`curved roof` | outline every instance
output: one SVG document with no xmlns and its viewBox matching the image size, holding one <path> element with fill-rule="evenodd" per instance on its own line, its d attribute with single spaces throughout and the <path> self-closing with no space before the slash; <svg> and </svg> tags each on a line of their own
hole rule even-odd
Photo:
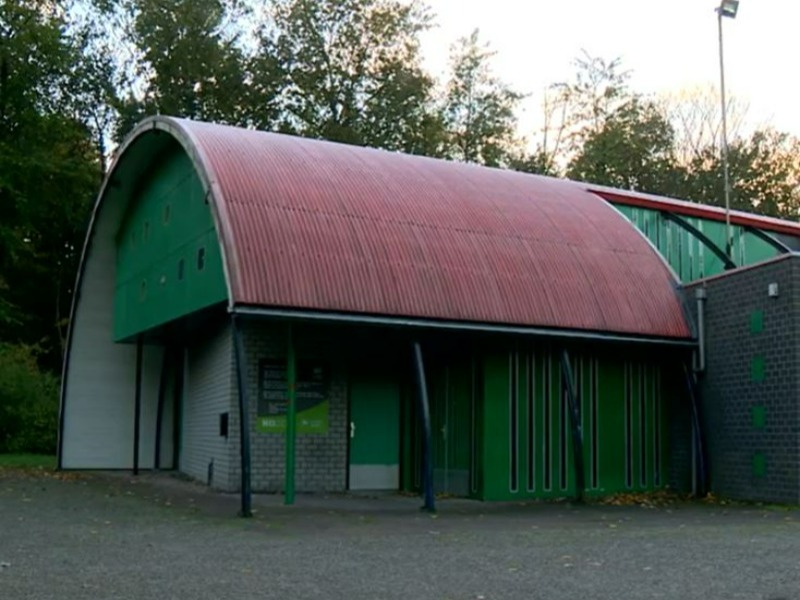
<svg viewBox="0 0 800 600">
<path fill-rule="evenodd" d="M 209 190 L 223 249 L 231 304 L 621 333 L 653 337 L 681 338 L 690 336 L 671 271 L 649 242 L 610 204 L 573 182 L 302 138 L 157 116 L 141 124 L 127 142 L 154 130 L 168 130 L 187 150 Z"/>
</svg>

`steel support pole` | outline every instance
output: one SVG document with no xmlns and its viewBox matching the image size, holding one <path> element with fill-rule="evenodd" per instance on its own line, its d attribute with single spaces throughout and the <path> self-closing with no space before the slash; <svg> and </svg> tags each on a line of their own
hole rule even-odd
<svg viewBox="0 0 800 600">
<path fill-rule="evenodd" d="M 286 442 L 285 455 L 286 459 L 285 470 L 285 492 L 284 501 L 285 505 L 293 505 L 295 500 L 295 456 L 296 434 L 296 357 L 292 324 L 288 324 L 287 333 L 287 399 L 286 422 Z"/>
<path fill-rule="evenodd" d="M 232 315 L 232 323 L 237 382 L 239 402 L 240 448 L 241 475 L 240 496 L 241 505 L 240 516 L 246 518 L 252 516 L 251 464 L 250 430 L 249 419 L 249 405 L 247 392 L 246 361 L 246 356 L 236 315 Z"/>
<path fill-rule="evenodd" d="M 725 84 L 723 42 L 723 15 L 721 9 L 717 9 L 718 21 L 719 45 L 720 79 L 721 104 L 722 122 L 722 147 L 721 151 L 722 157 L 725 210 L 726 226 L 726 254 L 731 260 L 733 251 L 732 247 L 733 239 L 730 218 L 730 190 L 728 156 L 727 108 Z"/>
<path fill-rule="evenodd" d="M 133 446 L 133 475 L 139 475 L 139 453 L 140 439 L 141 417 L 141 394 L 142 380 L 143 358 L 143 342 L 141 334 L 137 339 L 136 354 L 135 393 L 134 435 Z"/>
<path fill-rule="evenodd" d="M 414 350 L 415 368 L 418 390 L 419 410 L 423 428 L 423 445 L 422 478 L 424 503 L 422 509 L 431 512 L 436 512 L 433 484 L 432 441 L 432 427 L 423 356 L 419 342 L 415 342 L 413 346 Z"/>
</svg>

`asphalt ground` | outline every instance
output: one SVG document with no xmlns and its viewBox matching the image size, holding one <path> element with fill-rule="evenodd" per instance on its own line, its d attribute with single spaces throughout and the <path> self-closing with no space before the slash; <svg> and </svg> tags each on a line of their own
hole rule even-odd
<svg viewBox="0 0 800 600">
<path fill-rule="evenodd" d="M 680 502 L 655 507 L 553 504 L 494 504 L 460 500 L 441 501 L 435 517 L 419 511 L 419 499 L 406 497 L 299 496 L 296 506 L 284 507 L 279 496 L 258 496 L 254 519 L 237 519 L 238 496 L 214 493 L 198 485 L 165 476 L 31 474 L 0 471 L 0 599 L 160 598 L 401 599 L 539 599 L 650 598 L 800 599 L 800 511 L 778 507 L 746 506 Z"/>
</svg>

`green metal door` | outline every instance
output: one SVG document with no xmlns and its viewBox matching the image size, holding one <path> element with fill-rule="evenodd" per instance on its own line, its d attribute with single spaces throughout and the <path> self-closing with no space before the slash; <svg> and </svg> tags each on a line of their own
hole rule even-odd
<svg viewBox="0 0 800 600">
<path fill-rule="evenodd" d="M 400 393 L 398 383 L 388 379 L 373 376 L 361 377 L 350 383 L 350 463 L 349 488 L 353 490 L 395 490 L 399 488 L 400 422 Z"/>
</svg>

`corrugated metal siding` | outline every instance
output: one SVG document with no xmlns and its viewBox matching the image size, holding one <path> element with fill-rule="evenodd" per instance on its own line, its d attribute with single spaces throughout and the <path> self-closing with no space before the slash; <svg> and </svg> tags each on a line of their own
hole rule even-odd
<svg viewBox="0 0 800 600">
<path fill-rule="evenodd" d="M 678 214 L 721 222 L 725 222 L 725 208 L 625 190 L 619 190 L 591 184 L 586 184 L 585 188 L 597 194 L 610 202 L 656 210 L 664 210 Z M 761 229 L 766 231 L 800 237 L 800 223 L 739 211 L 734 209 L 730 213 L 730 220 L 732 224 Z"/>
<path fill-rule="evenodd" d="M 84 285 L 73 315 L 71 327 L 77 334 L 72 333 L 63 394 L 69 401 L 63 402 L 62 467 L 69 469 L 128 469 L 133 467 L 133 440 L 134 434 L 136 346 L 114 344 L 111 335 L 113 319 L 115 232 L 124 207 L 119 203 L 110 202 L 95 224 L 93 248 L 84 265 Z M 149 468 L 153 463 L 152 423 L 157 397 L 160 363 L 152 348 L 145 347 L 142 386 L 142 426 L 140 442 L 140 467 Z"/>
<path fill-rule="evenodd" d="M 186 377 L 182 410 L 182 427 L 180 461 L 181 471 L 203 482 L 207 481 L 209 463 L 213 461 L 213 487 L 232 492 L 236 487 L 233 477 L 231 461 L 235 453 L 231 450 L 234 442 L 219 435 L 219 415 L 226 412 L 230 414 L 234 409 L 234 379 L 232 337 L 229 325 L 225 325 L 212 332 L 204 341 L 191 345 L 188 349 L 186 363 Z"/>
<path fill-rule="evenodd" d="M 245 304 L 589 330 L 672 337 L 689 336 L 670 272 L 654 250 L 633 227 L 602 199 L 570 182 L 486 168 L 203 123 L 176 121 L 193 143 L 217 191 L 217 211 L 232 284 L 233 302 Z"/>
</svg>

